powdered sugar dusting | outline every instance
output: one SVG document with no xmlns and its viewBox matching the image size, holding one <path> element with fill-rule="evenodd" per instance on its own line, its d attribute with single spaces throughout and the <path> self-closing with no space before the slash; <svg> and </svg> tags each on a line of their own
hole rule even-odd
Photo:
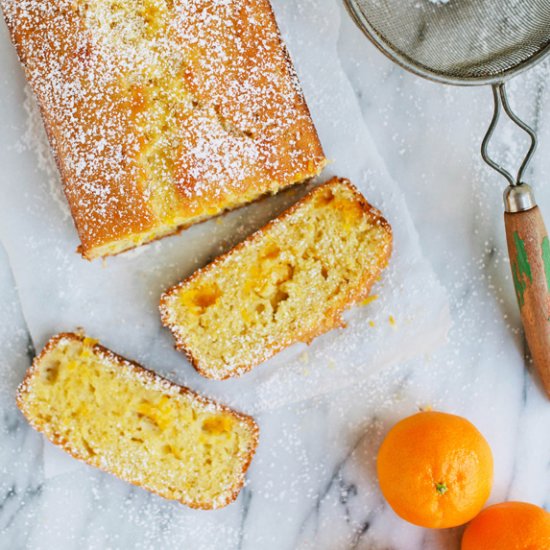
<svg viewBox="0 0 550 550">
<path fill-rule="evenodd" d="M 45 118 L 47 131 L 63 177 L 65 189 L 85 251 L 122 240 L 124 249 L 182 225 L 245 203 L 263 194 L 318 174 L 325 161 L 294 71 L 281 41 L 268 1 L 141 0 L 130 4 L 116 0 L 74 1 L 1 0 L 8 24 Z"/>
</svg>

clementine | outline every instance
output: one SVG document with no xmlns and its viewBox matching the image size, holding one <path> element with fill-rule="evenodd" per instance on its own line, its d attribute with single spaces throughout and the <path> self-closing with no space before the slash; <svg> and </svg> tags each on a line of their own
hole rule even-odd
<svg viewBox="0 0 550 550">
<path fill-rule="evenodd" d="M 491 506 L 480 513 L 469 525 L 464 534 L 461 550 L 550 550 L 550 513 L 535 505 L 521 502 L 508 502 Z"/>
<path fill-rule="evenodd" d="M 383 495 L 396 513 L 405 520 L 420 526 L 432 528 L 445 528 L 461 525 L 468 522 L 479 513 L 490 494 L 493 476 L 493 460 L 490 447 L 480 432 L 467 420 L 458 416 L 439 412 L 430 411 L 416 414 L 397 423 L 390 431 L 380 447 L 377 462 L 378 478 Z"/>
</svg>

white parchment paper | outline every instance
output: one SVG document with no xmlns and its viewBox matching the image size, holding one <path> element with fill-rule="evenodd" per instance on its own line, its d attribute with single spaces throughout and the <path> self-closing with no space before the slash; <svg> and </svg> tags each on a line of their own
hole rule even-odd
<svg viewBox="0 0 550 550">
<path fill-rule="evenodd" d="M 159 324 L 158 301 L 162 292 L 253 231 L 297 197 L 296 190 L 192 228 L 183 233 L 104 262 L 88 263 L 75 252 L 78 242 L 44 138 L 43 131 L 4 26 L 0 26 L 0 55 L 8 73 L 0 76 L 2 82 L 0 144 L 0 237 L 9 256 L 26 320 L 36 346 L 41 347 L 52 334 L 81 327 L 105 345 L 173 380 L 245 411 L 255 413 L 352 385 L 385 367 L 428 352 L 443 342 L 450 323 L 445 293 L 421 253 L 417 237 L 398 185 L 390 178 L 365 125 L 353 91 L 338 61 L 337 42 L 341 10 L 335 0 L 274 0 L 274 9 L 295 65 L 328 158 L 332 161 L 320 180 L 336 175 L 350 178 L 373 204 L 380 208 L 394 228 L 395 245 L 391 265 L 373 291 L 380 297 L 370 305 L 355 308 L 347 314 L 348 326 L 318 338 L 310 346 L 296 345 L 239 379 L 215 383 L 200 377 L 181 354 L 174 350 L 171 335 Z M 58 474 L 60 469 L 53 464 L 46 470 Z M 56 464 L 57 454 L 46 453 Z"/>
</svg>

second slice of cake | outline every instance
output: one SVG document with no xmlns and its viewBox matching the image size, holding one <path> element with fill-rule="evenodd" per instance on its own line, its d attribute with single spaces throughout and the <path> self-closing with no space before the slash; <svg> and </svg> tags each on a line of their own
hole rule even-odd
<svg viewBox="0 0 550 550">
<path fill-rule="evenodd" d="M 298 342 L 309 342 L 317 336 L 343 324 L 341 316 L 344 310 L 367 297 L 372 286 L 388 263 L 392 246 L 392 234 L 390 225 L 347 180 L 334 179 L 309 193 L 305 198 L 236 247 L 164 294 L 160 306 L 163 324 L 169 328 L 176 338 L 177 348 L 186 353 L 195 368 L 207 378 L 223 379 L 242 374 L 287 347 Z"/>
</svg>

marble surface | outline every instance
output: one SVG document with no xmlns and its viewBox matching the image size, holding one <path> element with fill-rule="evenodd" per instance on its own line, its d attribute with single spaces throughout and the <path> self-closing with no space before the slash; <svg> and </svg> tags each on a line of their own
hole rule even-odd
<svg viewBox="0 0 550 550">
<path fill-rule="evenodd" d="M 0 248 L 0 549 L 68 549 L 77 548 L 318 549 L 433 550 L 458 548 L 461 530 L 429 531 L 406 524 L 394 515 L 380 496 L 374 472 L 375 452 L 386 430 L 398 419 L 426 406 L 468 416 L 488 438 L 495 456 L 495 482 L 491 502 L 519 499 L 550 506 L 550 405 L 531 376 L 511 283 L 503 236 L 501 193 L 504 182 L 481 163 L 478 147 L 492 111 L 490 90 L 449 88 L 422 81 L 393 66 L 366 41 L 341 8 L 328 31 L 337 32 L 339 58 L 360 103 L 363 118 L 393 179 L 399 183 L 420 238 L 421 246 L 448 295 L 453 323 L 447 344 L 431 354 L 389 368 L 348 389 L 257 415 L 262 434 L 259 452 L 250 469 L 248 484 L 235 504 L 217 512 L 195 512 L 150 495 L 85 466 L 56 472 L 47 471 L 43 456 L 47 447 L 40 436 L 29 429 L 13 405 L 13 393 L 38 345 L 29 334 L 10 256 Z M 547 87 L 549 63 L 510 84 L 513 104 L 526 119 L 535 123 L 542 144 L 528 175 L 543 211 L 550 212 L 550 188 L 544 184 L 550 173 L 550 95 Z M 494 150 L 507 162 L 516 163 L 523 143 L 509 127 L 504 127 Z M 310 3 L 299 0 L 306 13 Z"/>
</svg>

